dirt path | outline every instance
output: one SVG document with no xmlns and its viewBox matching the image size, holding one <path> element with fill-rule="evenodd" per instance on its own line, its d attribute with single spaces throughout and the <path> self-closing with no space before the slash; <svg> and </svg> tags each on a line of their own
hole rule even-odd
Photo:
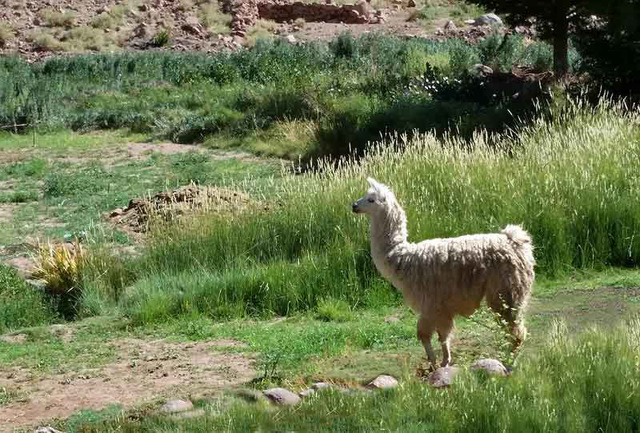
<svg viewBox="0 0 640 433">
<path fill-rule="evenodd" d="M 251 359 L 239 354 L 216 352 L 215 347 L 242 345 L 237 342 L 229 340 L 195 343 L 173 343 L 162 340 L 150 341 L 128 339 L 111 343 L 118 351 L 117 361 L 100 369 L 89 369 L 71 374 L 36 377 L 21 368 L 0 370 L 0 389 L 6 388 L 20 396 L 19 400 L 0 407 L 0 433 L 11 432 L 18 427 L 36 426 L 55 418 L 65 418 L 82 409 L 100 410 L 116 403 L 125 407 L 139 404 L 163 397 L 202 396 L 214 394 L 226 388 L 245 383 L 255 377 Z"/>
</svg>

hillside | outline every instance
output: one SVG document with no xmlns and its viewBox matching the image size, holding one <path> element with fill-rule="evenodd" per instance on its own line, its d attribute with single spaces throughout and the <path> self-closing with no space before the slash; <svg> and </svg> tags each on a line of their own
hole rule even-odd
<svg viewBox="0 0 640 433">
<path fill-rule="evenodd" d="M 459 32 L 458 27 L 463 27 L 462 33 L 474 31 L 470 25 L 465 29 L 465 20 L 476 18 L 483 12 L 476 7 L 454 0 L 431 1 L 424 5 L 410 0 L 376 0 L 369 2 L 362 0 L 357 4 L 322 2 L 263 1 L 171 0 L 142 1 L 138 0 L 48 0 L 44 1 L 0 0 L 0 54 L 19 53 L 34 59 L 60 52 L 138 50 L 160 48 L 182 51 L 194 50 L 205 51 L 235 50 L 243 46 L 252 46 L 258 38 L 285 37 L 292 43 L 331 38 L 346 31 L 356 34 L 375 32 L 404 36 L 444 36 L 444 29 L 456 36 Z M 454 23 L 447 26 L 449 19 Z"/>
</svg>

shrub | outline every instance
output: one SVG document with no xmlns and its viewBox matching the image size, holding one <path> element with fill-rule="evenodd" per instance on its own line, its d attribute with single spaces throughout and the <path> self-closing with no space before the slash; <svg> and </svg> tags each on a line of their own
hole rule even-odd
<svg viewBox="0 0 640 433">
<path fill-rule="evenodd" d="M 170 44 L 171 38 L 170 30 L 166 29 L 161 29 L 154 35 L 151 41 L 151 45 L 155 47 L 164 47 Z"/>
<path fill-rule="evenodd" d="M 32 33 L 26 37 L 33 43 L 35 48 L 42 51 L 50 51 L 55 52 L 64 50 L 64 45 L 50 33 Z"/>
<path fill-rule="evenodd" d="M 327 321 L 343 322 L 352 319 L 352 313 L 348 304 L 343 300 L 327 298 L 328 299 L 323 299 L 318 302 L 316 318 L 320 320 Z"/>
<path fill-rule="evenodd" d="M 76 241 L 70 246 L 65 244 L 57 245 L 48 244 L 39 246 L 35 269 L 33 273 L 34 277 L 45 282 L 45 291 L 58 303 L 57 309 L 64 318 L 74 318 L 77 313 L 77 304 L 82 297 L 83 274 L 86 258 L 82 245 Z"/>
<path fill-rule="evenodd" d="M 0 23 L 0 47 L 3 47 L 14 38 L 15 34 L 15 33 L 12 27 L 8 24 L 4 23 Z"/>
<path fill-rule="evenodd" d="M 61 12 L 50 9 L 45 9 L 38 12 L 40 18 L 44 21 L 47 26 L 52 27 L 71 27 L 75 24 L 76 16 L 76 12 Z"/>
<path fill-rule="evenodd" d="M 200 5 L 199 17 L 201 25 L 214 34 L 228 34 L 230 31 L 230 27 L 231 19 L 230 15 L 222 13 L 220 6 L 217 2 L 215 3 L 205 3 Z"/>
</svg>

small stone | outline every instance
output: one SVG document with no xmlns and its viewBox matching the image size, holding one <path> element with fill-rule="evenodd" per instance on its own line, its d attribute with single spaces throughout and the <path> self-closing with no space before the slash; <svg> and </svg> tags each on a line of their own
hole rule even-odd
<svg viewBox="0 0 640 433">
<path fill-rule="evenodd" d="M 294 35 L 289 35 L 285 37 L 285 39 L 288 43 L 292 44 L 296 44 L 297 42 L 297 40 Z"/>
<path fill-rule="evenodd" d="M 301 399 L 298 395 L 290 391 L 283 388 L 274 388 L 267 390 L 262 393 L 274 403 L 280 405 L 288 405 L 292 406 L 298 404 Z"/>
<path fill-rule="evenodd" d="M 481 370 L 485 371 L 488 375 L 503 376 L 507 376 L 509 373 L 507 369 L 499 360 L 491 359 L 480 359 L 471 366 L 471 370 Z"/>
<path fill-rule="evenodd" d="M 441 388 L 450 386 L 452 384 L 455 377 L 459 372 L 460 370 L 458 367 L 448 366 L 446 367 L 440 367 L 428 377 L 427 382 L 431 385 L 436 388 Z"/>
<path fill-rule="evenodd" d="M 168 400 L 159 410 L 163 412 L 173 413 L 184 412 L 193 409 L 193 404 L 191 401 L 177 400 Z"/>
<path fill-rule="evenodd" d="M 455 24 L 452 20 L 449 20 L 446 24 L 444 28 L 445 31 L 455 31 L 457 30 L 457 26 Z"/>
<path fill-rule="evenodd" d="M 49 426 L 45 426 L 47 427 L 39 427 L 36 429 L 36 433 L 63 433 Z"/>
<path fill-rule="evenodd" d="M 384 389 L 390 389 L 394 388 L 398 386 L 398 381 L 394 377 L 387 375 L 380 375 L 367 385 L 369 388 Z"/>
<path fill-rule="evenodd" d="M 491 13 L 487 14 L 486 14 L 479 17 L 474 20 L 474 25 L 479 26 L 501 25 L 503 24 L 501 18 L 495 14 Z"/>
<path fill-rule="evenodd" d="M 417 5 L 415 1 L 416 0 L 409 0 L 407 4 L 407 7 L 411 8 L 415 8 Z"/>
</svg>

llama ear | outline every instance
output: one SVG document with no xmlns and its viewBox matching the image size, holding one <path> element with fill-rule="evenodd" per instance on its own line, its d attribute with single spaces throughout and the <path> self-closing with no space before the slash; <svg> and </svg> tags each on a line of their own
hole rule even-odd
<svg viewBox="0 0 640 433">
<path fill-rule="evenodd" d="M 372 187 L 376 189 L 378 188 L 380 184 L 374 179 L 368 176 L 367 181 L 370 185 Z"/>
</svg>

